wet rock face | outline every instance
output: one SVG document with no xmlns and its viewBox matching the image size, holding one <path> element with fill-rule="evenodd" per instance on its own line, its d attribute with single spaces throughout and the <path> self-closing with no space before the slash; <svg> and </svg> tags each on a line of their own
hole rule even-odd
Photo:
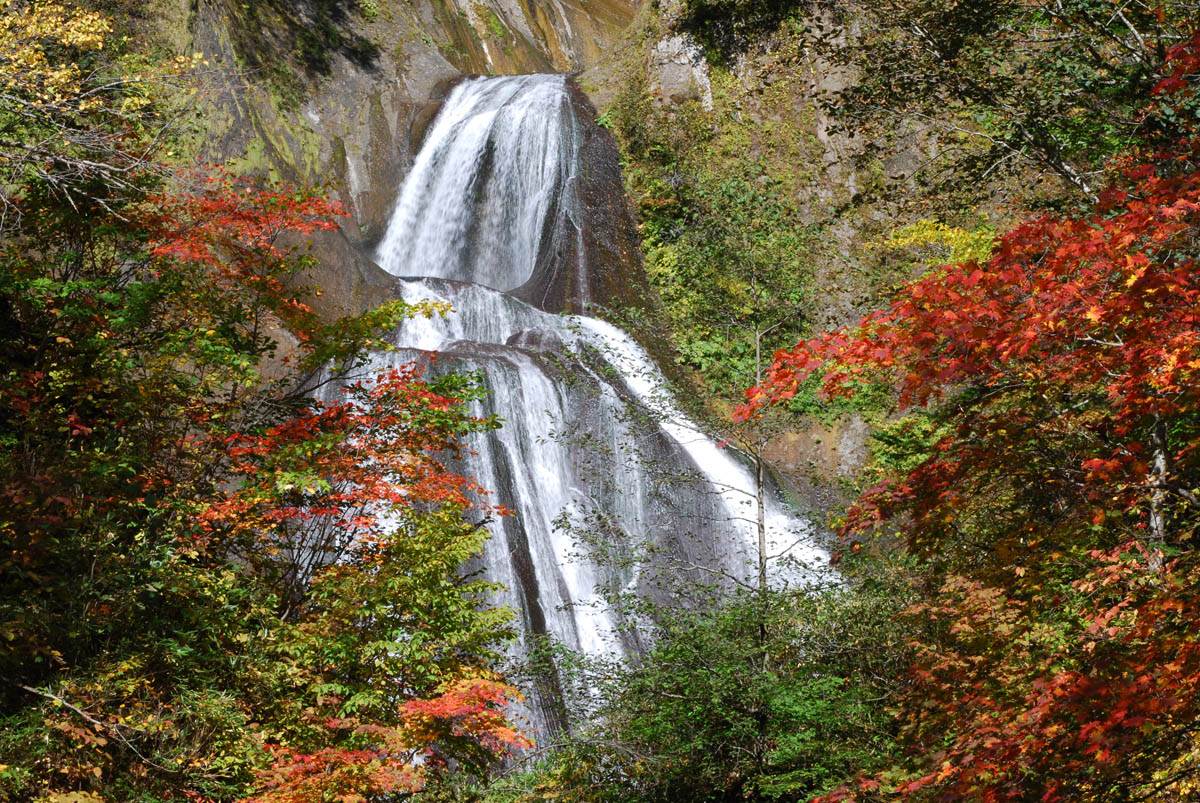
<svg viewBox="0 0 1200 803">
<path fill-rule="evenodd" d="M 473 566 L 499 585 L 492 602 L 517 613 L 518 636 L 511 653 L 520 661 L 533 655 L 547 637 L 585 655 L 606 660 L 634 658 L 644 653 L 647 630 L 605 601 L 631 593 L 662 606 L 712 604 L 704 589 L 716 576 L 748 578 L 755 565 L 757 534 L 746 515 L 753 479 L 733 450 L 718 446 L 679 413 L 648 355 L 618 328 L 590 317 L 550 315 L 493 288 L 465 281 L 427 277 L 396 280 L 394 290 L 400 298 L 444 300 L 457 311 L 451 316 L 407 320 L 390 338 L 396 349 L 371 353 L 368 374 L 437 352 L 436 370 L 476 375 L 489 392 L 472 406 L 473 415 L 501 417 L 502 428 L 472 435 L 455 470 L 491 491 L 488 501 L 513 512 L 495 521 L 480 560 Z M 527 686 L 533 731 L 539 739 L 552 738 L 572 725 L 563 712 L 561 678 L 551 670 Z M 772 554 L 793 546 L 796 557 L 825 559 L 811 547 L 812 526 L 789 516 L 769 489 L 765 521 Z M 679 583 L 694 590 L 695 596 L 678 597 Z M 320 391 L 336 399 L 332 383 Z M 399 225 L 430 223 L 400 219 Z M 438 272 L 441 262 L 424 266 Z"/>
<path fill-rule="evenodd" d="M 579 126 L 579 162 L 585 169 L 576 178 L 575 196 L 576 208 L 559 210 L 534 275 L 513 295 L 543 310 L 554 312 L 581 312 L 592 306 L 616 308 L 644 305 L 648 287 L 642 270 L 640 243 L 621 179 L 618 150 L 610 133 L 595 123 L 596 110 L 572 78 L 567 80 L 567 87 Z"/>
</svg>

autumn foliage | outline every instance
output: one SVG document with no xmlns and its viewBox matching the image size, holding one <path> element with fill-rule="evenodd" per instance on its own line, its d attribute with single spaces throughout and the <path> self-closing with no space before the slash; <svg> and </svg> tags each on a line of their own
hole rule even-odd
<svg viewBox="0 0 1200 803">
<path fill-rule="evenodd" d="M 507 723 L 503 706 L 516 693 L 486 670 L 507 630 L 505 614 L 480 607 L 489 585 L 457 576 L 460 565 L 480 550 L 491 509 L 481 489 L 443 467 L 470 431 L 495 425 L 466 415 L 464 405 L 481 392 L 470 379 L 409 365 L 363 376 L 363 352 L 407 315 L 438 313 L 436 307 L 395 303 L 357 317 L 323 323 L 306 304 L 294 276 L 305 261 L 277 245 L 282 234 L 303 235 L 335 228 L 339 207 L 305 192 L 266 189 L 216 173 L 179 176 L 176 189 L 155 194 L 101 219 L 84 220 L 44 199 L 31 199 L 20 237 L 7 242 L 3 294 L 5 372 L 0 379 L 4 468 L 0 477 L 3 668 L 9 732 L 47 732 L 46 740 L 3 743 L 9 761 L 0 772 L 5 794 L 125 786 L 129 789 L 228 798 L 259 787 L 270 800 L 320 800 L 332 790 L 413 790 L 435 769 L 439 755 L 476 768 L 525 741 Z M 352 373 L 331 385 L 335 369 Z"/>
<path fill-rule="evenodd" d="M 4 159 L 0 299 L 0 799 L 157 800 L 349 800 L 416 790 L 448 766 L 479 771 L 506 751 L 527 744 L 507 720 L 506 705 L 518 695 L 491 668 L 509 631 L 508 614 L 485 606 L 490 585 L 459 571 L 481 549 L 494 508 L 470 480 L 446 469 L 469 433 L 497 425 L 467 412 L 482 391 L 474 380 L 415 363 L 372 373 L 366 355 L 407 316 L 445 313 L 438 305 L 393 303 L 330 322 L 313 313 L 300 277 L 309 257 L 285 245 L 336 230 L 342 208 L 316 193 L 232 177 L 216 168 L 175 172 L 146 160 L 158 140 L 151 100 L 103 62 L 110 26 L 102 16 L 51 4 L 35 7 L 0 7 L 0 84 L 5 90 L 0 126 L 16 141 Z"/>
<path fill-rule="evenodd" d="M 449 683 L 432 699 L 406 701 L 400 708 L 400 722 L 393 726 L 364 723 L 356 717 L 332 718 L 322 724 L 327 730 L 347 732 L 364 739 L 369 746 L 360 748 L 325 748 L 306 754 L 285 747 L 275 748 L 276 760 L 271 769 L 263 773 L 265 790 L 251 799 L 263 803 L 303 803 L 327 800 L 332 796 L 347 803 L 419 791 L 424 786 L 428 772 L 445 766 L 447 754 L 460 758 L 467 754 L 456 751 L 444 752 L 445 746 L 456 743 L 483 752 L 485 761 L 514 749 L 532 747 L 532 743 L 511 726 L 503 709 L 511 699 L 520 699 L 515 690 L 503 683 L 488 677 L 465 677 Z"/>
<path fill-rule="evenodd" d="M 905 613 L 918 657 L 899 713 L 902 739 L 913 755 L 902 781 L 866 777 L 825 799 L 1122 800 L 1186 797 L 1195 784 L 1200 693 L 1200 565 L 1193 543 L 1200 518 L 1197 479 L 1200 460 L 1200 141 L 1189 136 L 1130 155 L 1113 166 L 1111 183 L 1088 214 L 1043 216 L 1022 224 L 1001 238 L 989 261 L 938 267 L 905 287 L 888 310 L 869 315 L 858 327 L 824 334 L 777 354 L 767 383 L 751 391 L 741 414 L 792 397 L 800 383 L 815 375 L 827 397 L 851 396 L 867 386 L 890 385 L 909 421 L 925 420 L 934 436 L 913 450 L 921 457 L 913 470 L 890 476 L 862 496 L 848 513 L 841 535 L 857 543 L 873 532 L 898 535 L 929 567 L 928 599 Z M 1171 51 L 1149 115 L 1185 115 L 1193 98 L 1200 57 L 1200 33 Z"/>
</svg>

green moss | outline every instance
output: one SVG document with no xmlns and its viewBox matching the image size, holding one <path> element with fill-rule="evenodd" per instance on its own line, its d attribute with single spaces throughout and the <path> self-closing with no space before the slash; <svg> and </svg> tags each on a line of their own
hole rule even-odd
<svg viewBox="0 0 1200 803">
<path fill-rule="evenodd" d="M 477 3 L 474 8 L 479 17 L 483 19 L 491 35 L 498 40 L 504 40 L 510 37 L 509 32 L 503 21 L 495 11 L 485 5 Z"/>
<path fill-rule="evenodd" d="M 448 60 L 455 64 L 465 61 L 468 57 L 468 53 L 464 50 L 454 41 L 439 43 L 438 48 L 439 52 Z"/>
</svg>

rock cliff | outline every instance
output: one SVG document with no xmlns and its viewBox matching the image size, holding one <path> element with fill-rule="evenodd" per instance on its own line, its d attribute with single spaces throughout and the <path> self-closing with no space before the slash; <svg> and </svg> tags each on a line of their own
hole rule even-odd
<svg viewBox="0 0 1200 803">
<path fill-rule="evenodd" d="M 578 71 L 593 65 L 615 42 L 634 17 L 635 0 L 196 0 L 157 8 L 150 26 L 164 46 L 179 53 L 202 53 L 208 62 L 203 93 L 187 147 L 203 162 L 225 164 L 235 171 L 299 184 L 324 186 L 347 206 L 348 215 L 339 234 L 317 238 L 313 246 L 318 265 L 304 280 L 322 288 L 316 302 L 328 316 L 360 309 L 389 297 L 391 281 L 372 264 L 371 252 L 383 234 L 397 190 L 444 95 L 462 75 Z M 620 191 L 615 152 L 603 131 L 589 130 L 587 147 L 596 153 L 583 196 L 616 231 L 614 236 L 586 234 L 611 268 L 637 263 L 637 244 Z M 563 286 L 547 304 L 570 307 L 571 289 Z M 629 295 L 626 276 L 610 288 Z M 596 115 L 580 92 L 589 122 Z"/>
</svg>

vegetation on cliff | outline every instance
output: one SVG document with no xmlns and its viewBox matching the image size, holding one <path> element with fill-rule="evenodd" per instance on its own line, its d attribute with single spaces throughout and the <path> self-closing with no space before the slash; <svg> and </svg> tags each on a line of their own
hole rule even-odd
<svg viewBox="0 0 1200 803">
<path fill-rule="evenodd" d="M 1188 3 L 960 3 L 937 0 L 852 4 L 693 0 L 650 5 L 630 34 L 635 43 L 619 66 L 618 90 L 603 117 L 620 143 L 630 195 L 641 216 L 647 271 L 661 295 L 664 320 L 682 366 L 693 371 L 706 396 L 729 397 L 752 378 L 750 336 L 756 321 L 771 329 L 766 345 L 779 348 L 822 328 L 843 324 L 886 302 L 893 289 L 932 258 L 955 259 L 952 239 L 980 238 L 1016 223 L 1025 208 L 1077 208 L 1094 200 L 1108 159 L 1172 128 L 1170 117 L 1147 118 L 1141 113 L 1167 49 L 1190 35 L 1195 10 Z M 672 55 L 661 55 L 661 42 L 678 35 L 692 38 L 704 55 L 689 89 L 663 85 Z"/>
</svg>

